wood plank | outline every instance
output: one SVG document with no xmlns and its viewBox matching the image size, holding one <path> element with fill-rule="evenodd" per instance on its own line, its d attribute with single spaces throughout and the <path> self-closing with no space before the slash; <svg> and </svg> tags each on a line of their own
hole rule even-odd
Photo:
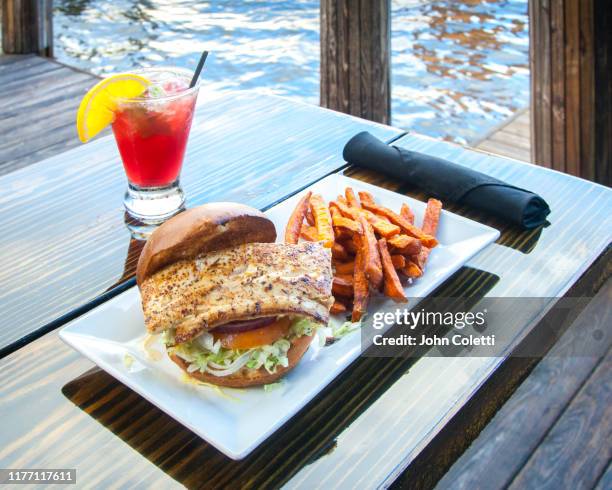
<svg viewBox="0 0 612 490">
<path fill-rule="evenodd" d="M 489 152 L 495 154 L 524 161 L 528 161 L 531 155 L 530 151 L 526 149 L 518 148 L 512 145 L 498 142 L 492 142 L 488 140 L 478 146 L 477 149 Z"/>
<path fill-rule="evenodd" d="M 27 55 L 23 55 L 5 54 L 3 53 L 0 57 L 0 72 L 5 69 L 4 65 L 9 65 L 18 62 L 23 62 L 27 58 L 36 59 L 40 59 L 40 57 L 33 54 Z"/>
<path fill-rule="evenodd" d="M 53 120 L 60 120 L 64 121 L 73 120 L 76 116 L 76 111 L 83 96 L 91 86 L 92 82 L 90 79 L 68 79 L 61 90 L 53 90 L 38 97 L 15 97 L 20 102 L 14 103 L 7 103 L 0 119 L 0 134 L 13 131 L 22 124 L 32 120 L 37 120 L 47 117 Z M 17 138 L 12 138 L 13 142 Z"/>
<path fill-rule="evenodd" d="M 532 147 L 530 125 L 530 110 L 521 110 L 518 114 L 511 117 L 506 121 L 496 127 L 482 139 L 475 141 L 474 147 L 481 150 L 508 157 L 515 158 L 524 161 L 531 161 L 532 156 L 531 151 Z"/>
<path fill-rule="evenodd" d="M 529 110 L 526 110 L 520 114 L 516 119 L 516 122 L 524 123 L 526 125 L 530 125 L 531 123 L 531 118 L 529 112 Z"/>
<path fill-rule="evenodd" d="M 594 43 L 595 29 L 593 18 L 594 0 L 581 0 L 579 5 L 580 35 L 580 42 L 579 46 L 580 56 L 580 160 L 579 176 L 593 181 L 596 177 L 595 140 L 594 134 L 595 130 L 595 114 L 596 110 L 595 101 L 595 62 Z"/>
<path fill-rule="evenodd" d="M 530 129 L 530 125 L 519 121 L 515 121 L 511 124 L 510 124 L 503 129 L 503 134 L 510 134 L 515 136 L 519 136 L 524 141 L 525 145 L 531 148 Z"/>
<path fill-rule="evenodd" d="M 349 99 L 350 95 L 349 79 L 350 81 L 349 58 L 349 24 L 350 4 L 349 0 L 338 0 L 338 14 L 336 17 L 337 26 L 335 29 L 338 35 L 337 56 L 337 69 L 338 73 L 337 86 L 337 110 L 346 113 L 350 113 L 350 106 Z"/>
<path fill-rule="evenodd" d="M 542 149 L 541 160 L 542 165 L 548 167 L 552 166 L 552 119 L 551 115 L 552 99 L 551 60 L 552 55 L 551 50 L 550 25 L 550 0 L 540 0 L 541 16 L 547 20 L 542 21 L 540 45 L 536 48 L 542 52 L 541 56 L 544 61 L 542 65 L 540 82 L 542 86 L 541 89 L 541 109 L 542 113 L 541 130 L 538 141 L 541 145 Z"/>
<path fill-rule="evenodd" d="M 372 26 L 383 33 L 376 33 L 370 48 L 372 63 L 372 75 L 373 79 L 370 83 L 372 119 L 388 124 L 390 123 L 390 116 L 385 110 L 390 108 L 387 100 L 390 92 L 390 62 L 388 50 L 389 43 L 384 41 L 390 38 L 390 32 L 385 32 L 390 29 L 389 17 L 391 8 L 390 5 L 390 0 L 382 0 L 371 6 L 371 10 Z M 383 9 L 379 6 L 384 5 Z"/>
<path fill-rule="evenodd" d="M 580 100 L 580 13 L 580 0 L 564 0 L 565 12 L 565 90 L 566 120 L 567 124 L 565 133 L 566 147 L 566 171 L 572 175 L 579 175 L 580 165 L 580 119 L 581 115 Z"/>
<path fill-rule="evenodd" d="M 523 136 L 525 135 L 516 135 L 511 132 L 504 130 L 493 134 L 488 140 L 489 142 L 493 143 L 497 143 L 510 145 L 515 146 L 519 149 L 530 150 L 530 141 Z"/>
<path fill-rule="evenodd" d="M 609 490 L 612 486 L 612 461 L 608 466 L 606 470 L 599 480 L 594 490 Z"/>
<path fill-rule="evenodd" d="M 0 74 L 11 73 L 20 69 L 37 65 L 49 65 L 49 60 L 32 54 L 26 55 L 12 55 L 2 54 L 0 57 Z"/>
<path fill-rule="evenodd" d="M 61 79 L 55 76 L 48 80 L 48 84 L 44 85 L 47 89 L 32 91 L 30 87 L 22 87 L 22 89 L 11 94 L 4 94 L 0 99 L 3 104 L 2 114 L 2 119 L 13 117 L 17 114 L 21 114 L 25 118 L 29 117 L 30 113 L 60 100 L 66 100 L 72 97 L 73 106 L 78 106 L 82 97 L 92 85 L 96 83 L 97 79 L 78 73 L 69 72 L 63 73 Z M 57 116 L 61 116 L 58 112 Z"/>
<path fill-rule="evenodd" d="M 528 0 L 529 36 L 529 55 L 530 77 L 530 140 L 533 142 L 531 150 L 531 161 L 537 164 L 542 163 L 541 152 L 541 144 L 535 144 L 539 139 L 542 118 L 541 103 L 541 93 L 540 74 L 538 68 L 540 61 L 540 51 L 535 47 L 539 45 L 540 31 L 540 19 L 539 0 Z"/>
<path fill-rule="evenodd" d="M 359 0 L 360 30 L 361 41 L 360 46 L 360 53 L 361 63 L 359 76 L 361 87 L 361 101 L 362 113 L 361 117 L 368 119 L 373 119 L 373 114 L 372 87 L 374 79 L 373 77 L 374 61 L 372 57 L 372 45 L 375 41 L 375 31 L 377 28 L 374 24 L 372 17 L 372 10 L 374 1 L 370 0 Z"/>
<path fill-rule="evenodd" d="M 608 465 L 612 456 L 612 449 L 610 445 L 612 437 L 612 381 L 609 376 L 612 371 L 612 350 L 599 365 L 564 413 L 511 484 L 510 489 L 531 488 L 592 488 Z"/>
<path fill-rule="evenodd" d="M 27 73 L 23 73 L 23 78 L 6 82 L 3 86 L 4 89 L 1 97 L 11 100 L 11 97 L 17 94 L 27 94 L 31 97 L 47 90 L 53 90 L 57 84 L 62 82 L 63 78 L 66 74 L 73 75 L 73 72 L 68 70 L 66 71 L 54 64 L 50 64 L 49 68 L 46 66 L 44 70 L 29 77 Z"/>
<path fill-rule="evenodd" d="M 62 67 L 55 63 L 45 62 L 23 67 L 19 64 L 12 69 L 0 73 L 0 79 L 7 92 L 15 87 L 23 87 L 24 83 L 34 83 L 54 72 L 61 72 Z"/>
<path fill-rule="evenodd" d="M 338 103 L 338 71 L 337 52 L 338 48 L 337 39 L 337 32 L 338 18 L 335 0 L 327 0 L 327 7 L 328 11 L 327 15 L 328 19 L 327 21 L 328 31 L 326 35 L 328 45 L 325 48 L 327 52 L 327 84 L 324 89 L 328 92 L 327 98 L 329 103 L 328 108 L 335 108 Z M 323 89 L 323 79 L 322 81 L 322 91 Z"/>
<path fill-rule="evenodd" d="M 551 126 L 552 120 L 550 114 L 551 91 L 550 86 L 550 48 L 550 7 L 549 0 L 529 0 L 530 36 L 530 60 L 532 91 L 532 107 L 531 111 L 532 117 L 532 141 L 538 143 L 534 147 L 534 162 L 546 167 L 550 167 L 552 158 L 551 145 Z"/>
<path fill-rule="evenodd" d="M 80 144 L 74 129 L 76 111 L 81 98 L 92 85 L 97 81 L 98 77 L 75 70 L 50 60 L 28 55 L 29 56 L 15 56 L 10 63 L 0 65 L 0 84 L 3 88 L 0 95 L 0 176 Z"/>
<path fill-rule="evenodd" d="M 552 138 L 551 142 L 552 146 L 552 160 L 553 168 L 562 171 L 566 171 L 565 138 L 565 127 L 566 123 L 565 110 L 565 70 L 564 57 L 557 54 L 563 52 L 565 43 L 564 34 L 565 30 L 564 5 L 564 0 L 551 0 L 551 10 L 550 14 L 551 28 L 551 77 L 552 81 L 551 96 Z"/>
<path fill-rule="evenodd" d="M 361 80 L 359 75 L 361 72 L 361 10 L 352 2 L 350 16 L 348 17 L 349 33 L 349 67 L 351 67 L 351 72 L 349 75 L 349 95 L 350 101 L 349 108 L 351 114 L 362 114 L 363 110 L 361 96 Z"/>
<path fill-rule="evenodd" d="M 461 488 L 506 488 L 529 459 L 534 451 L 592 373 L 609 348 L 611 343 L 598 340 L 598 333 L 612 322 L 612 281 L 608 280 L 546 357 L 542 360 L 499 411 L 470 447 L 455 463 L 438 485 L 439 490 Z M 592 352 L 593 356 L 585 356 L 585 352 Z"/>
</svg>

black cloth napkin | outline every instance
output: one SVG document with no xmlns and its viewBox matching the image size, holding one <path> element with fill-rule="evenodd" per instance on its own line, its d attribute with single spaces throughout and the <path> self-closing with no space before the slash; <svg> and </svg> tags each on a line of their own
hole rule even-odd
<svg viewBox="0 0 612 490">
<path fill-rule="evenodd" d="M 516 187 L 482 173 L 437 157 L 388 145 L 379 140 L 368 132 L 361 132 L 349 140 L 343 151 L 343 158 L 351 164 L 383 173 L 414 185 L 443 200 L 455 202 L 484 211 L 527 229 L 531 229 L 544 224 L 550 211 L 548 204 L 538 195 L 530 191 Z"/>
</svg>

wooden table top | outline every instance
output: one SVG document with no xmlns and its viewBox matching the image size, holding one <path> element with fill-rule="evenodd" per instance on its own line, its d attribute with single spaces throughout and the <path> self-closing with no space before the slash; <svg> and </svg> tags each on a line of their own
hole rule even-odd
<svg viewBox="0 0 612 490">
<path fill-rule="evenodd" d="M 280 430 L 243 461 L 232 461 L 64 344 L 53 330 L 0 360 L 0 409 L 4 417 L 0 440 L 0 461 L 3 467 L 77 467 L 77 479 L 89 486 L 176 485 L 215 487 L 238 484 L 252 488 L 285 484 L 291 488 L 310 488 L 313 484 L 358 488 L 389 484 L 426 449 L 433 439 L 502 364 L 504 358 L 452 358 L 390 359 L 360 358 Z M 107 157 L 111 144 L 103 140 L 69 153 L 76 167 L 64 165 L 66 154 L 37 165 L 35 170 L 12 180 L 12 189 L 22 189 L 23 197 L 12 196 L 9 229 L 24 239 L 13 242 L 13 253 L 37 247 L 46 267 L 28 272 L 28 282 L 12 279 L 22 292 L 9 297 L 21 314 L 8 311 L 11 329 L 24 314 L 35 330 L 42 319 L 66 312 L 109 287 L 122 276 L 128 241 L 120 215 L 122 180 L 116 157 Z M 612 237 L 612 190 L 545 169 L 409 134 L 395 144 L 456 161 L 540 193 L 551 204 L 550 226 L 528 233 L 458 206 L 446 208 L 498 228 L 502 233 L 500 239 L 469 262 L 435 293 L 441 296 L 528 296 L 555 297 L 564 295 L 608 248 Z M 201 122 L 205 128 L 191 143 L 189 160 L 201 162 L 202 168 L 188 168 L 184 180 L 192 203 L 229 197 L 263 207 L 343 165 L 339 157 L 344 141 L 369 123 L 275 98 L 239 96 L 218 101 L 224 108 Z M 351 176 L 423 199 L 419 191 L 373 173 L 348 169 Z M 516 321 L 517 343 L 538 325 L 538 316 L 518 316 Z M 399 132 L 372 124 L 372 132 L 389 139 Z M 269 132 L 253 126 L 263 117 L 270 121 Z M 601 276 L 610 274 L 609 253 L 604 258 Z M 37 315 L 38 304 L 27 300 L 28 293 L 41 302 L 45 314 Z M 4 276 L 1 301 L 7 305 L 8 290 Z M 17 266 L 3 258 L 3 271 L 10 266 L 16 278 Z M 93 223 L 91 210 L 104 209 Z M 237 167 L 219 165 L 226 157 Z M 28 218 L 28 204 L 37 214 Z M 0 245 L 6 251 L 6 232 Z M 38 238 L 30 242 L 27 231 Z M 253 170 L 245 176 L 244 165 Z"/>
</svg>

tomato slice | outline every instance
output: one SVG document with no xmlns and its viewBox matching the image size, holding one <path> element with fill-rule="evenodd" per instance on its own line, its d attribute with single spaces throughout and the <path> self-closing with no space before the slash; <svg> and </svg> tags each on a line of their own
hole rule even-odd
<svg viewBox="0 0 612 490">
<path fill-rule="evenodd" d="M 263 327 L 243 332 L 227 333 L 218 333 L 213 330 L 211 332 L 215 340 L 220 340 L 222 347 L 229 349 L 248 349 L 264 345 L 268 345 L 273 343 L 286 335 L 291 325 L 291 320 L 287 317 L 283 317 L 271 324 Z"/>
</svg>

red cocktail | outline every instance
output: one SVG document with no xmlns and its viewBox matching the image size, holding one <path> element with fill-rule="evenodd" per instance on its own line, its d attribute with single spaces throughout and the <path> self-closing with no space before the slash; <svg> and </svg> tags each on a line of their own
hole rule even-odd
<svg viewBox="0 0 612 490">
<path fill-rule="evenodd" d="M 184 196 L 179 184 L 179 178 L 192 121 L 199 87 L 189 88 L 190 73 L 183 70 L 182 69 L 151 69 L 138 72 L 152 83 L 141 97 L 130 99 L 119 99 L 112 128 L 128 179 L 128 188 L 124 201 L 125 207 L 131 215 L 144 222 L 159 222 L 176 213 L 184 204 Z"/>
</svg>

